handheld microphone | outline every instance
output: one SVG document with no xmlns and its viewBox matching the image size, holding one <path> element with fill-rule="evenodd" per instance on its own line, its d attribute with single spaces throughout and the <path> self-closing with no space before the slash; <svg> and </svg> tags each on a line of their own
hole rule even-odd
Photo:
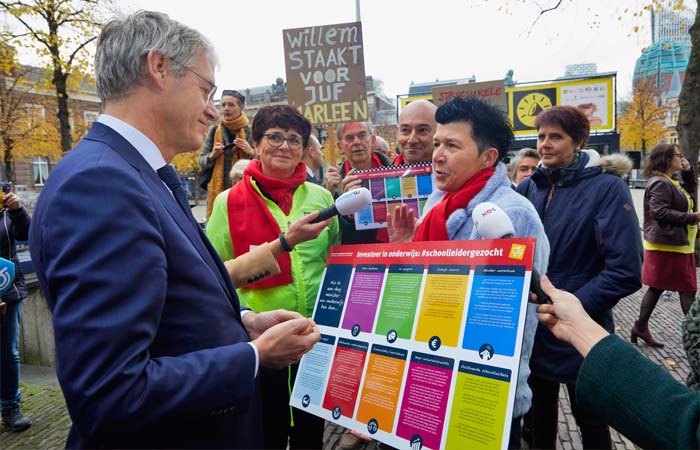
<svg viewBox="0 0 700 450">
<path fill-rule="evenodd" d="M 15 264 L 11 261 L 0 257 L 0 295 L 5 293 L 12 287 L 15 276 Z"/>
<path fill-rule="evenodd" d="M 370 205 L 372 200 L 370 191 L 366 188 L 362 187 L 347 192 L 340 196 L 335 200 L 334 205 L 328 207 L 321 210 L 318 217 L 310 223 L 316 223 L 338 215 L 347 215 L 352 214 Z"/>
<path fill-rule="evenodd" d="M 506 213 L 498 206 L 490 202 L 484 202 L 475 206 L 472 215 L 472 219 L 476 228 L 484 238 L 491 239 L 512 238 L 515 232 L 512 222 Z M 531 273 L 531 283 L 530 290 L 536 294 L 538 303 L 552 303 L 550 298 L 542 290 L 540 284 L 540 275 L 533 266 Z"/>
</svg>

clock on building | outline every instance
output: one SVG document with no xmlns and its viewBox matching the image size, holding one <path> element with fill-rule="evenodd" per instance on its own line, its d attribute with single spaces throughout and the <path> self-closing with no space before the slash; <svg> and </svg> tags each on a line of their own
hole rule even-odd
<svg viewBox="0 0 700 450">
<path fill-rule="evenodd" d="M 545 109 L 552 107 L 552 102 L 548 97 L 538 92 L 533 92 L 523 97 L 519 102 L 517 106 L 516 111 L 519 120 L 525 125 L 533 128 L 536 116 Z"/>
<path fill-rule="evenodd" d="M 515 119 L 514 128 L 516 131 L 521 130 L 528 130 L 534 128 L 535 119 L 540 112 L 553 106 L 556 102 L 556 89 L 545 88 L 534 91 L 518 91 L 513 94 Z"/>
</svg>

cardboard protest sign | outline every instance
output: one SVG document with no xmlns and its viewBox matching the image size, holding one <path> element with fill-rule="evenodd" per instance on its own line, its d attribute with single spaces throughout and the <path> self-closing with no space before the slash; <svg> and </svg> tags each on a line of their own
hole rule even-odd
<svg viewBox="0 0 700 450">
<path fill-rule="evenodd" d="M 465 98 L 471 96 L 477 97 L 499 108 L 503 111 L 507 111 L 507 99 L 506 92 L 503 80 L 481 82 L 437 87 L 432 89 L 432 98 L 435 105 L 439 106 L 456 97 Z"/>
<path fill-rule="evenodd" d="M 361 22 L 307 27 L 283 30 L 288 99 L 290 105 L 295 106 L 312 124 L 327 124 L 368 120 L 368 113 Z"/>
</svg>

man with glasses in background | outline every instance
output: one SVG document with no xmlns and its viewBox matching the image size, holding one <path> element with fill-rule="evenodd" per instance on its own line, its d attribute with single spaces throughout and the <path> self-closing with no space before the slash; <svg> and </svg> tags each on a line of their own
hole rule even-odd
<svg viewBox="0 0 700 450">
<path fill-rule="evenodd" d="M 283 310 L 260 313 L 242 310 L 228 272 L 192 215 L 183 188 L 171 162 L 176 154 L 198 150 L 209 123 L 219 119 L 213 103 L 215 56 L 211 43 L 198 32 L 157 12 L 143 11 L 107 22 L 98 38 L 95 59 L 96 85 L 104 110 L 85 138 L 53 169 L 38 200 L 30 230 L 30 248 L 39 282 L 52 314 L 57 356 L 57 374 L 72 421 L 66 448 L 259 448 L 263 447 L 257 374 L 260 367 L 285 367 L 297 360 L 321 338 L 313 322 L 297 313 Z"/>
<path fill-rule="evenodd" d="M 338 147 L 345 158 L 340 164 L 339 169 L 330 165 L 324 177 L 324 186 L 333 193 L 341 194 L 361 186 L 361 181 L 356 173 L 357 170 L 376 168 L 391 165 L 391 161 L 383 154 L 371 150 L 376 140 L 370 123 L 371 122 L 350 122 L 341 124 L 336 127 L 336 133 L 338 140 Z M 378 235 L 377 230 L 368 230 L 356 231 L 354 224 L 354 219 L 350 217 L 340 216 L 341 244 L 351 244 L 381 242 L 388 242 L 388 236 L 383 228 Z"/>
<path fill-rule="evenodd" d="M 199 162 L 201 170 L 200 187 L 207 189 L 208 193 L 207 211 L 206 218 L 210 217 L 214 200 L 219 193 L 231 187 L 231 181 L 229 177 L 230 170 L 239 159 L 251 159 L 256 155 L 251 143 L 251 136 L 248 118 L 243 111 L 245 106 L 245 96 L 234 90 L 223 90 L 220 104 L 221 112 L 221 119 L 220 123 L 210 128 L 200 151 Z"/>
</svg>

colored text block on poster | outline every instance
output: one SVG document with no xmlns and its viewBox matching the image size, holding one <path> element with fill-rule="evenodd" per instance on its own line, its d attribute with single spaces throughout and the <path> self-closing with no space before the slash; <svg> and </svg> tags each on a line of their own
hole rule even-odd
<svg viewBox="0 0 700 450">
<path fill-rule="evenodd" d="M 423 342 L 427 342 L 435 336 L 439 337 L 443 345 L 457 347 L 460 325 L 464 309 L 464 300 L 466 296 L 470 267 L 465 265 L 429 265 L 415 340 Z"/>
<path fill-rule="evenodd" d="M 448 430 L 446 448 L 463 449 L 502 449 L 503 431 L 505 424 L 509 385 L 511 374 L 510 370 L 478 364 L 460 361 L 454 394 L 454 398 Z"/>
<path fill-rule="evenodd" d="M 356 419 L 360 422 L 368 424 L 375 422 L 377 429 L 391 433 L 398 405 L 400 391 L 408 353 L 406 350 L 374 344 L 370 354 Z M 375 431 L 367 429 L 371 434 Z"/>
</svg>

